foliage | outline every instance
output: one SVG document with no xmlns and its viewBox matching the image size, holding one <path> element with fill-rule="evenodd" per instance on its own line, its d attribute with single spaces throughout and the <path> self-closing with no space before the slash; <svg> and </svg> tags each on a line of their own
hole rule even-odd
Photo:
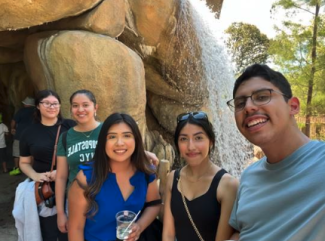
<svg viewBox="0 0 325 241">
<path fill-rule="evenodd" d="M 302 11 L 312 14 L 313 19 L 308 26 L 304 26 L 300 23 L 294 22 L 291 19 L 283 22 L 283 29 L 277 28 L 278 35 L 271 41 L 269 51 L 273 61 L 281 70 L 289 80 L 291 84 L 295 95 L 301 98 L 302 114 L 306 115 L 306 134 L 309 135 L 310 131 L 310 116 L 325 113 L 325 41 L 325 35 L 324 16 L 319 15 L 320 6 L 324 5 L 325 0 L 280 0 L 273 4 L 273 11 L 278 8 L 282 8 L 286 10 L 286 15 L 290 17 Z"/>
<path fill-rule="evenodd" d="M 261 33 L 259 29 L 254 25 L 244 23 L 240 22 L 237 22 L 230 25 L 225 31 L 226 34 L 230 34 L 226 41 L 227 46 L 235 64 L 235 70 L 236 74 L 240 73 L 248 66 L 255 63 L 266 63 L 268 55 L 269 40 L 265 34 Z"/>
</svg>

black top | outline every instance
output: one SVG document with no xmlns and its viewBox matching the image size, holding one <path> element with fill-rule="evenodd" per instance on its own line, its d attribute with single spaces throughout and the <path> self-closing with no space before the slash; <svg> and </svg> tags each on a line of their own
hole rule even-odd
<svg viewBox="0 0 325 241">
<path fill-rule="evenodd" d="M 40 123 L 34 123 L 23 132 L 20 141 L 20 156 L 26 157 L 29 156 L 34 156 L 33 168 L 36 172 L 40 173 L 50 171 L 51 167 L 55 141 L 58 128 L 58 125 L 50 126 L 46 126 Z M 77 124 L 72 120 L 66 119 L 61 123 L 61 127 L 60 134 L 66 131 Z"/>
<path fill-rule="evenodd" d="M 206 193 L 190 201 L 185 197 L 186 203 L 188 207 L 190 213 L 195 224 L 201 235 L 205 241 L 214 241 L 215 239 L 221 211 L 221 206 L 216 197 L 217 188 L 222 177 L 226 172 L 224 169 L 221 169 L 214 177 L 208 190 Z M 175 224 L 175 229 L 177 241 L 200 241 L 190 221 L 184 206 L 181 195 L 177 187 L 178 182 L 179 178 L 179 174 L 180 170 L 179 169 L 175 171 L 172 189 L 171 206 L 171 211 L 173 215 Z"/>
<path fill-rule="evenodd" d="M 14 137 L 15 140 L 20 140 L 21 136 L 23 131 L 31 125 L 34 121 L 34 117 L 35 107 L 24 107 L 18 110 L 18 111 L 14 116 L 14 118 L 13 118 L 16 124 L 15 128 L 16 130 Z"/>
</svg>

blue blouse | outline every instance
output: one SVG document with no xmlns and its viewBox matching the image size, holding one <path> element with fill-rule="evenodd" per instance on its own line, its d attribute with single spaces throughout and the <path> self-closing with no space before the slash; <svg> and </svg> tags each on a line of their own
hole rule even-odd
<svg viewBox="0 0 325 241">
<path fill-rule="evenodd" d="M 95 200 L 98 205 L 98 211 L 92 218 L 87 218 L 84 230 L 84 238 L 88 241 L 116 241 L 116 221 L 115 216 L 118 211 L 129 210 L 138 213 L 143 207 L 146 201 L 147 187 L 147 182 L 145 173 L 138 171 L 136 171 L 134 175 L 130 179 L 130 184 L 135 187 L 133 191 L 126 201 L 124 199 L 117 182 L 115 173 L 109 173 L 107 178 L 103 184 L 100 192 L 96 195 Z M 90 183 L 93 169 L 92 165 L 80 165 L 79 167 L 84 173 L 87 179 L 87 183 Z M 149 184 L 155 179 L 155 174 L 151 174 L 149 177 Z"/>
</svg>

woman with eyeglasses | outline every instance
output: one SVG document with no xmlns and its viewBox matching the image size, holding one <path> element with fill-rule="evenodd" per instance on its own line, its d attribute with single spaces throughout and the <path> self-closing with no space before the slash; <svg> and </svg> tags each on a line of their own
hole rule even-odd
<svg viewBox="0 0 325 241">
<path fill-rule="evenodd" d="M 115 241 L 117 236 L 116 213 L 127 210 L 135 213 L 139 213 L 147 202 L 147 206 L 138 218 L 129 226 L 124 229 L 121 234 L 125 240 L 130 241 L 138 240 L 142 232 L 155 218 L 160 210 L 161 202 L 156 178 L 150 162 L 144 150 L 142 139 L 138 126 L 132 117 L 126 114 L 114 113 L 107 118 L 103 124 L 98 138 L 98 142 L 92 162 L 80 166 L 80 171 L 71 185 L 68 196 L 69 204 L 69 240 L 78 241 L 97 241 L 101 240 L 110 241 Z"/>
<path fill-rule="evenodd" d="M 60 110 L 61 100 L 57 93 L 52 90 L 42 90 L 37 93 L 35 100 L 36 111 L 35 114 L 35 123 L 26 129 L 22 134 L 20 142 L 20 168 L 27 176 L 36 182 L 43 182 L 45 181 L 53 183 L 52 188 L 54 191 L 54 182 L 56 178 L 56 169 L 50 173 L 55 142 L 59 126 L 61 126 L 60 133 L 67 131 L 69 129 L 75 125 L 74 121 L 62 118 Z M 57 226 L 57 215 L 46 217 L 39 217 L 42 239 L 48 241 L 62 241 L 67 240 L 67 235 L 60 232 Z"/>
<path fill-rule="evenodd" d="M 176 236 L 177 241 L 220 241 L 229 239 L 234 231 L 228 223 L 238 187 L 238 181 L 223 169 L 213 163 L 211 159 L 211 155 L 215 146 L 215 136 L 212 124 L 209 122 L 207 114 L 203 112 L 192 112 L 182 114 L 178 116 L 174 139 L 177 151 L 180 157 L 185 160 L 186 164 L 183 168 L 174 171 L 169 174 L 166 187 L 165 205 L 164 212 L 163 241 L 174 241 Z"/>
</svg>

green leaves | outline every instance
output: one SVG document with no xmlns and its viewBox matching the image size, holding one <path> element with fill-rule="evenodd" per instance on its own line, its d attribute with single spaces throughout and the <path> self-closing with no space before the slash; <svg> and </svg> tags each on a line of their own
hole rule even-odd
<svg viewBox="0 0 325 241">
<path fill-rule="evenodd" d="M 226 45 L 233 60 L 235 64 L 235 70 L 236 74 L 240 73 L 248 66 L 255 63 L 266 63 L 268 56 L 269 40 L 265 34 L 261 33 L 259 29 L 254 25 L 238 22 L 232 24 L 229 28 L 225 30 L 225 33 L 229 35 L 226 41 Z"/>
</svg>

